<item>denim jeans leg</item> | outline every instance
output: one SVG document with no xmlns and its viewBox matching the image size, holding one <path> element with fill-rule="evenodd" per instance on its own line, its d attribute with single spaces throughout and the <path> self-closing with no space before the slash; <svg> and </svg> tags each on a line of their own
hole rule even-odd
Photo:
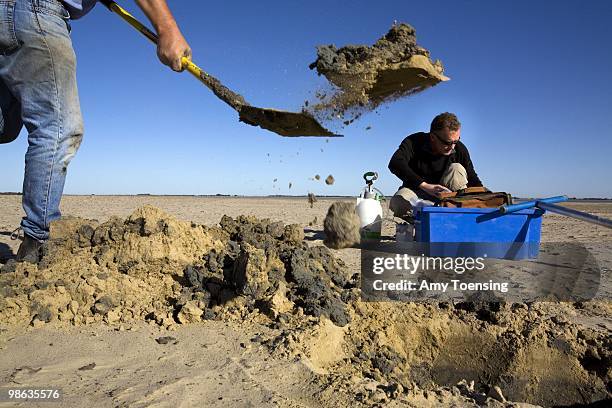
<svg viewBox="0 0 612 408">
<path fill-rule="evenodd" d="M 58 0 L 19 0 L 15 3 L 14 18 L 15 35 L 21 46 L 10 54 L 0 57 L 0 76 L 13 95 L 21 102 L 21 118 L 28 132 L 28 148 L 25 159 L 25 172 L 23 190 L 23 207 L 26 214 L 21 224 L 25 233 L 39 240 L 46 240 L 49 235 L 49 224 L 61 216 L 59 208 L 68 166 L 82 142 L 83 128 L 76 79 L 76 60 L 71 41 L 67 22 L 68 14 Z"/>
</svg>

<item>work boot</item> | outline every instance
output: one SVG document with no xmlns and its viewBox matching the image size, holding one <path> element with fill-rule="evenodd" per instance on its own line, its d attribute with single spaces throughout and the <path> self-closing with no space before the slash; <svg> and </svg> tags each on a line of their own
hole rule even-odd
<svg viewBox="0 0 612 408">
<path fill-rule="evenodd" d="M 400 218 L 406 222 L 410 224 L 414 225 L 414 213 L 412 209 L 408 209 L 405 214 L 397 218 Z"/>
<path fill-rule="evenodd" d="M 38 263 L 41 258 L 42 248 L 44 243 L 24 233 L 24 239 L 20 245 L 16 257 L 16 261 L 19 262 Z"/>
</svg>

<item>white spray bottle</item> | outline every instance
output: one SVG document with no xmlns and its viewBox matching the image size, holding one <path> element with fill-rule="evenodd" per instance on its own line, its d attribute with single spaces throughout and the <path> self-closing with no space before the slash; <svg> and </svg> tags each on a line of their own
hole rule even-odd
<svg viewBox="0 0 612 408">
<path fill-rule="evenodd" d="M 360 219 L 360 230 L 362 238 L 380 239 L 382 227 L 383 211 L 381 201 L 385 198 L 381 191 L 372 186 L 374 181 L 378 178 L 377 172 L 367 172 L 362 176 L 366 182 L 365 188 L 357 199 L 356 211 Z"/>
</svg>

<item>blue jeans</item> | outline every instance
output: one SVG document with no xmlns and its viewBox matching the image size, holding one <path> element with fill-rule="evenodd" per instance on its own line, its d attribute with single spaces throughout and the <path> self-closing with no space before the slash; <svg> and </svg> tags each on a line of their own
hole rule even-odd
<svg viewBox="0 0 612 408">
<path fill-rule="evenodd" d="M 59 208 L 68 166 L 80 145 L 83 133 L 83 127 L 76 81 L 76 60 L 70 37 L 69 15 L 59 0 L 0 0 L 0 143 L 7 143 L 15 140 L 23 126 L 28 130 L 28 147 L 25 159 L 25 172 L 23 188 L 23 207 L 26 215 L 21 223 L 24 233 L 38 240 L 47 240 L 49 235 L 49 224 L 61 216 Z"/>
</svg>

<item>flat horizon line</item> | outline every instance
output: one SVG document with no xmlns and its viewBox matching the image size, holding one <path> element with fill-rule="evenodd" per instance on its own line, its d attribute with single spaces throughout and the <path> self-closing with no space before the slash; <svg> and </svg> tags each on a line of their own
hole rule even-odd
<svg viewBox="0 0 612 408">
<path fill-rule="evenodd" d="M 125 194 L 63 194 L 63 196 L 87 197 L 88 196 L 113 197 L 197 197 L 239 198 L 308 198 L 308 195 L 284 195 L 280 194 L 262 195 L 248 195 L 226 194 L 153 194 L 147 193 Z M 568 202 L 577 201 L 612 201 L 612 198 L 596 197 L 569 197 Z M 356 198 L 356 196 L 350 195 L 315 195 L 319 198 Z M 23 193 L 15 192 L 0 192 L 0 195 L 21 196 Z M 513 199 L 522 201 L 527 200 L 536 200 L 538 197 L 515 197 Z M 385 198 L 389 199 L 393 196 L 385 196 Z"/>
</svg>

